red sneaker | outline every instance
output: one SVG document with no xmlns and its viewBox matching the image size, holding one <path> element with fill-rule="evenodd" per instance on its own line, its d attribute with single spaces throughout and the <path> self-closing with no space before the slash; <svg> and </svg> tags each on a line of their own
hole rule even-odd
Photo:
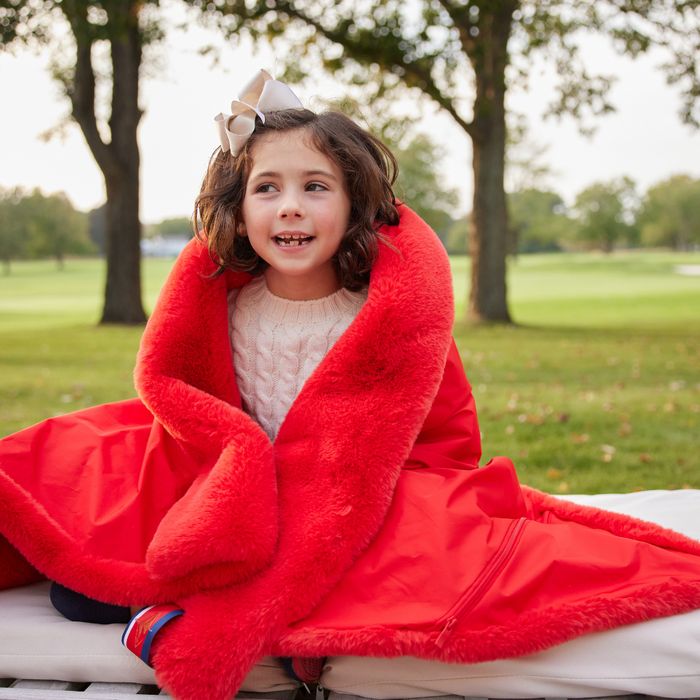
<svg viewBox="0 0 700 700">
<path fill-rule="evenodd" d="M 322 673 L 325 662 L 325 657 L 321 658 L 289 657 L 282 657 L 281 659 L 286 671 L 290 677 L 303 683 L 317 683 Z"/>
<path fill-rule="evenodd" d="M 128 624 L 122 636 L 122 644 L 130 651 L 140 658 L 145 663 L 150 666 L 149 657 L 152 642 L 155 636 L 164 625 L 175 617 L 182 615 L 185 612 L 174 604 L 162 604 L 147 607 L 136 613 Z"/>
</svg>

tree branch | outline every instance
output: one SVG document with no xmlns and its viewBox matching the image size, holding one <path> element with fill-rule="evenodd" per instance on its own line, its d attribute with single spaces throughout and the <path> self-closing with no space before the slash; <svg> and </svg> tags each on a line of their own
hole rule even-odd
<svg viewBox="0 0 700 700">
<path fill-rule="evenodd" d="M 117 173 L 116 166 L 110 146 L 103 141 L 98 129 L 95 113 L 95 76 L 91 57 L 92 41 L 82 42 L 79 38 L 82 34 L 73 27 L 77 45 L 75 71 L 72 85 L 67 87 L 67 94 L 72 104 L 72 115 L 81 128 L 87 143 L 99 167 L 105 175 Z M 75 25 L 76 19 L 72 18 L 71 24 Z"/>
</svg>

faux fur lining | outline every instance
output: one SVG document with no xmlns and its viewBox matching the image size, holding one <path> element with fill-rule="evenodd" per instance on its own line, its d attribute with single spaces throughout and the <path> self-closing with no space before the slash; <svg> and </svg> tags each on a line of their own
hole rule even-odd
<svg viewBox="0 0 700 700">
<path fill-rule="evenodd" d="M 522 485 L 522 490 L 532 505 L 534 519 L 539 519 L 540 515 L 546 511 L 551 511 L 561 519 L 569 520 L 595 528 L 606 530 L 615 535 L 649 543 L 658 546 L 693 554 L 700 555 L 700 542 L 677 532 L 644 520 L 589 506 L 585 506 L 552 496 L 535 489 Z"/>
<path fill-rule="evenodd" d="M 553 605 L 536 612 L 522 614 L 512 626 L 495 626 L 453 635 L 444 647 L 440 648 L 435 643 L 439 633 L 401 629 L 369 628 L 358 630 L 291 630 L 278 640 L 271 650 L 272 654 L 282 656 L 356 655 L 386 657 L 413 656 L 453 663 L 478 663 L 533 654 L 583 635 L 655 618 L 687 613 L 700 607 L 700 583 L 669 581 L 639 589 L 632 595 L 621 597 L 617 594 L 591 598 L 575 606 L 566 606 L 565 615 L 561 606 Z"/>
</svg>

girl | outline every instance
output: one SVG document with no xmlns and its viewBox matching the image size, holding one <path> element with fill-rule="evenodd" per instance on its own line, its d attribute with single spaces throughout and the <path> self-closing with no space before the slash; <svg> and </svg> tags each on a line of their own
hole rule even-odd
<svg viewBox="0 0 700 700">
<path fill-rule="evenodd" d="M 409 656 L 468 663 L 530 654 L 589 632 L 700 608 L 700 543 L 632 518 L 566 503 L 518 484 L 511 461 L 498 457 L 479 469 L 479 434 L 471 392 L 450 335 L 453 321 L 452 279 L 444 249 L 425 223 L 392 197 L 394 160 L 382 145 L 341 115 L 304 112 L 279 83 L 262 74 L 245 88 L 230 117 L 218 117 L 223 148 L 210 167 L 197 205 L 205 231 L 178 259 L 143 336 L 135 376 L 140 398 L 49 421 L 9 438 L 2 454 L 0 529 L 5 536 L 4 585 L 17 585 L 43 574 L 82 594 L 118 605 L 176 602 L 185 613 L 163 628 L 150 655 L 160 683 L 180 700 L 224 700 L 233 696 L 248 671 L 262 655 L 320 657 L 330 654 Z"/>
</svg>

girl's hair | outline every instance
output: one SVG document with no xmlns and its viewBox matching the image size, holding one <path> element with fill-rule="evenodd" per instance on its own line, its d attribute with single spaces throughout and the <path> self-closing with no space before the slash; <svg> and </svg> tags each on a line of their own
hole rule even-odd
<svg viewBox="0 0 700 700">
<path fill-rule="evenodd" d="M 208 245 L 210 255 L 218 266 L 216 276 L 228 268 L 260 276 L 269 265 L 255 253 L 247 238 L 237 232 L 242 219 L 242 207 L 248 179 L 253 166 L 252 149 L 257 141 L 266 134 L 296 131 L 336 164 L 345 176 L 345 188 L 351 204 L 347 230 L 332 261 L 339 283 L 351 291 L 357 290 L 368 282 L 371 269 L 378 256 L 379 241 L 384 239 L 377 229 L 384 224 L 397 225 L 399 218 L 392 186 L 397 176 L 398 165 L 393 155 L 385 145 L 342 113 L 331 111 L 319 114 L 303 109 L 267 113 L 264 125 L 257 117 L 255 130 L 235 158 L 230 152 L 218 151 L 212 158 L 195 205 L 193 221 L 201 220 L 204 230 L 196 235 Z"/>
</svg>

